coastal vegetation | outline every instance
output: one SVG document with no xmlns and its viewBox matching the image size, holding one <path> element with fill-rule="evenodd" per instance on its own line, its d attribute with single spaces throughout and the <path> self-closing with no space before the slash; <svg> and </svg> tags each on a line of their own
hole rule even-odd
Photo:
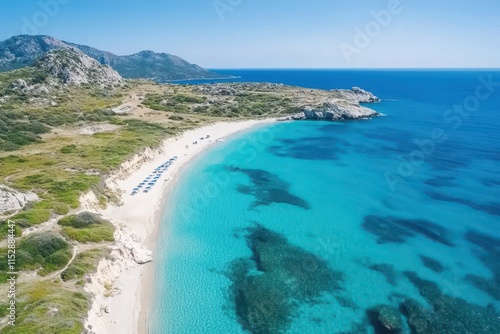
<svg viewBox="0 0 500 334">
<path fill-rule="evenodd" d="M 0 332 L 4 334 L 21 334 L 44 333 L 73 334 L 79 334 L 83 332 L 83 321 L 86 315 L 90 300 L 89 296 L 83 291 L 74 291 L 74 289 L 68 289 L 63 283 L 58 280 L 49 280 L 45 279 L 34 282 L 19 284 L 16 307 L 19 310 L 16 315 L 16 326 L 7 326 L 2 328 Z"/>
<path fill-rule="evenodd" d="M 92 273 L 96 271 L 98 263 L 101 259 L 109 254 L 109 249 L 105 248 L 98 248 L 84 251 L 77 255 L 68 268 L 61 273 L 61 277 L 63 281 L 77 280 L 78 285 L 79 284 L 83 283 L 82 279 L 87 275 Z"/>
<path fill-rule="evenodd" d="M 214 117 L 226 117 L 230 118 L 241 117 L 277 116 L 290 114 L 301 110 L 293 106 L 290 97 L 279 95 L 280 86 L 272 84 L 227 84 L 227 85 L 216 87 L 201 86 L 201 88 L 186 86 L 182 89 L 188 91 L 188 94 L 181 94 L 175 91 L 167 92 L 162 94 L 156 93 L 147 94 L 143 103 L 151 109 L 179 113 L 186 113 L 202 115 L 206 115 Z M 259 85 L 268 86 L 267 90 L 258 88 Z"/>
<path fill-rule="evenodd" d="M 16 266 L 17 270 L 35 270 L 39 275 L 44 276 L 50 273 L 63 268 L 68 263 L 72 256 L 71 245 L 59 234 L 51 232 L 44 232 L 40 233 L 34 233 L 22 239 L 19 243 L 16 249 Z M 0 270 L 3 272 L 11 271 L 7 269 L 7 261 L 0 262 Z M 0 253 L 5 260 L 7 253 L 7 249 L 1 249 Z"/>
<path fill-rule="evenodd" d="M 114 241 L 114 236 L 113 236 L 115 229 L 112 223 L 103 219 L 97 215 L 89 212 L 84 212 L 77 215 L 67 216 L 59 220 L 58 224 L 62 226 L 63 235 L 67 238 L 82 243 L 97 243 L 105 241 Z"/>
</svg>

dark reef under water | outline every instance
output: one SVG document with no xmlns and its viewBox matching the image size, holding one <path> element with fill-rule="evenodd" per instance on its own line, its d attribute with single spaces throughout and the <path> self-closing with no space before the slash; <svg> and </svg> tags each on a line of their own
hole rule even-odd
<svg viewBox="0 0 500 334">
<path fill-rule="evenodd" d="M 279 139 L 280 145 L 275 145 L 268 148 L 269 152 L 277 156 L 305 160 L 339 160 L 339 156 L 347 151 L 341 146 L 348 147 L 349 143 L 343 140 L 339 139 L 332 140 L 332 137 L 302 137 L 304 138 L 292 139 Z"/>
<path fill-rule="evenodd" d="M 436 188 L 457 186 L 456 185 L 456 179 L 455 177 L 445 176 L 435 176 L 423 182 L 425 183 L 425 184 Z"/>
<path fill-rule="evenodd" d="M 443 272 L 446 268 L 438 261 L 434 259 L 427 256 L 421 255 L 420 254 L 420 258 L 425 267 L 426 267 L 432 270 L 437 273 L 439 273 Z"/>
<path fill-rule="evenodd" d="M 484 291 L 496 300 L 500 300 L 500 239 L 496 238 L 471 230 L 466 233 L 465 238 L 477 248 L 474 251 L 476 256 L 492 273 L 492 278 L 486 278 L 470 274 L 466 276 L 466 279 L 479 289 Z"/>
<path fill-rule="evenodd" d="M 392 265 L 388 264 L 374 264 L 376 265 L 371 265 L 369 268 L 382 274 L 390 285 L 395 286 L 397 285 L 399 280 L 398 273 Z"/>
<path fill-rule="evenodd" d="M 262 334 L 281 333 L 287 330 L 294 316 L 299 305 L 303 303 L 318 303 L 323 293 L 332 293 L 340 288 L 343 279 L 342 274 L 330 268 L 325 260 L 290 243 L 284 236 L 258 225 L 247 229 L 246 242 L 252 253 L 251 257 L 236 260 L 232 262 L 227 276 L 232 282 L 229 293 L 229 302 L 234 305 L 234 309 L 238 320 L 242 328 L 253 334 Z"/>
<path fill-rule="evenodd" d="M 267 206 L 273 203 L 282 203 L 300 207 L 309 211 L 310 206 L 307 201 L 289 192 L 290 184 L 284 181 L 277 175 L 261 169 L 247 169 L 235 167 L 227 167 L 228 170 L 232 172 L 239 172 L 248 176 L 251 181 L 251 185 L 239 185 L 237 189 L 240 193 L 254 196 L 255 200 L 251 207 L 252 209 L 261 206 Z"/>
<path fill-rule="evenodd" d="M 405 272 L 407 277 L 419 291 L 429 304 L 431 308 L 426 308 L 413 299 L 408 299 L 400 305 L 400 309 L 407 318 L 407 320 L 413 334 L 471 333 L 478 334 L 487 334 L 500 333 L 500 315 L 492 305 L 485 307 L 473 304 L 459 297 L 454 297 L 444 294 L 434 282 L 422 279 L 415 272 Z"/>
<path fill-rule="evenodd" d="M 485 212 L 486 213 L 497 216 L 500 216 L 500 203 L 477 203 L 469 199 L 461 198 L 431 191 L 427 191 L 426 194 L 433 199 L 441 201 L 453 202 L 461 204 L 469 207 L 476 210 Z"/>
<path fill-rule="evenodd" d="M 259 224 L 255 225 L 244 230 L 246 243 L 251 252 L 251 256 L 247 258 L 240 258 L 230 263 L 229 268 L 225 273 L 231 282 L 227 296 L 228 302 L 242 328 L 249 333 L 256 334 L 286 333 L 294 319 L 299 316 L 298 310 L 301 305 L 325 303 L 321 298 L 326 294 L 333 295 L 340 305 L 354 309 L 360 309 L 353 301 L 345 300 L 341 295 L 345 279 L 343 274 L 331 268 L 324 259 L 290 243 L 283 235 L 270 230 Z M 387 304 L 381 304 L 365 310 L 365 319 L 355 324 L 349 333 L 367 333 L 369 327 L 377 334 L 443 334 L 447 333 L 468 334 L 493 334 L 500 333 L 500 315 L 493 305 L 481 306 L 469 302 L 459 296 L 448 295 L 441 290 L 436 283 L 420 278 L 418 274 L 410 271 L 399 272 L 390 264 L 375 264 L 368 267 L 385 276 L 390 285 L 396 286 L 402 278 L 409 280 L 417 289 L 428 304 L 424 305 L 418 301 L 401 294 L 392 296 Z M 467 239 L 471 242 L 480 246 L 478 256 L 493 270 L 497 270 L 500 266 L 488 256 L 498 256 L 499 242 L 476 232 L 468 232 Z M 445 269 L 439 262 L 424 256 L 420 257 L 432 269 L 438 272 Z M 323 320 L 315 319 L 320 326 Z"/>
<path fill-rule="evenodd" d="M 366 231 L 378 237 L 378 244 L 391 243 L 404 243 L 408 238 L 420 235 L 434 241 L 451 247 L 453 244 L 448 238 L 446 228 L 429 221 L 421 219 L 407 219 L 389 216 L 368 215 L 364 219 L 362 226 Z"/>
<path fill-rule="evenodd" d="M 470 303 L 460 297 L 454 297 L 444 294 L 435 283 L 422 279 L 414 272 L 404 272 L 405 275 L 427 301 L 429 306 L 424 306 L 414 299 L 401 296 L 404 300 L 395 305 L 378 305 L 366 311 L 368 320 L 376 334 L 401 334 L 411 332 L 411 334 L 493 334 L 500 333 L 500 315 L 492 305 L 484 307 Z"/>
</svg>

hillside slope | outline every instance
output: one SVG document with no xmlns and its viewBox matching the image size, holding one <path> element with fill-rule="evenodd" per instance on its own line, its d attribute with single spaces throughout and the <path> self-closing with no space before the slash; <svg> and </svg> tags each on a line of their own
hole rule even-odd
<svg viewBox="0 0 500 334">
<path fill-rule="evenodd" d="M 156 53 L 152 51 L 142 51 L 132 55 L 120 56 L 88 46 L 62 41 L 49 36 L 35 35 L 37 36 L 25 35 L 21 35 L 12 37 L 0 43 L 0 72 L 8 71 L 32 65 L 49 51 L 55 50 L 76 48 L 102 64 L 108 65 L 119 73 L 123 78 L 144 79 L 152 80 L 158 82 L 165 82 L 174 80 L 207 79 L 220 78 L 225 76 L 217 73 L 211 72 L 197 65 L 188 62 L 176 56 L 164 53 Z"/>
</svg>

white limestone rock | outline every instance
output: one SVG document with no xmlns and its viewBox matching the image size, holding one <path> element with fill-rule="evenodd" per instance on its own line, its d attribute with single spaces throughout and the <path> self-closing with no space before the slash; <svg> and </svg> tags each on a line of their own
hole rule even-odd
<svg viewBox="0 0 500 334">
<path fill-rule="evenodd" d="M 349 102 L 354 103 L 373 103 L 380 102 L 380 99 L 372 93 L 358 87 L 352 87 L 352 90 L 342 89 L 331 90 L 336 95 L 340 95 L 341 98 Z"/>
<path fill-rule="evenodd" d="M 152 261 L 153 260 L 153 256 L 152 252 L 148 249 L 142 246 L 136 242 L 129 240 L 124 243 L 124 247 L 129 250 L 131 254 L 134 261 L 138 264 L 144 264 Z"/>
<path fill-rule="evenodd" d="M 0 185 L 0 214 L 9 211 L 14 211 L 21 210 L 28 202 L 35 201 L 39 201 L 39 197 L 32 192 L 23 193 L 3 185 Z"/>
</svg>

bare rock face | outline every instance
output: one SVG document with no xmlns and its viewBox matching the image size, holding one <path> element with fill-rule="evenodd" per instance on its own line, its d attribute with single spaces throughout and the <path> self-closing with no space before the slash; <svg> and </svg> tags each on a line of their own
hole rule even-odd
<svg viewBox="0 0 500 334">
<path fill-rule="evenodd" d="M 360 103 L 375 103 L 381 100 L 373 94 L 357 87 L 353 87 L 352 90 L 347 90 L 343 89 L 339 90 L 331 90 L 333 97 L 332 95 L 331 101 L 315 106 L 302 106 L 302 111 L 285 119 L 300 120 L 328 120 L 332 121 L 337 120 L 364 119 L 370 118 L 379 115 L 376 111 L 360 105 Z"/>
<path fill-rule="evenodd" d="M 0 185 L 0 214 L 9 211 L 14 211 L 22 209 L 28 202 L 34 201 L 38 201 L 39 197 L 35 194 L 31 192 L 22 193 L 6 186 Z"/>
<path fill-rule="evenodd" d="M 100 64 L 99 62 L 87 56 L 80 51 L 75 49 L 64 49 L 60 50 L 55 50 L 51 51 L 41 58 L 35 65 L 37 67 L 43 71 L 61 80 L 66 84 L 71 85 L 91 84 L 103 86 L 113 86 L 118 85 L 123 82 L 123 78 L 109 66 Z"/>
<path fill-rule="evenodd" d="M 347 101 L 354 103 L 373 103 L 380 102 L 380 99 L 370 92 L 367 91 L 358 87 L 353 87 L 351 90 L 341 89 L 331 91 L 340 96 L 341 98 Z"/>
<path fill-rule="evenodd" d="M 28 88 L 28 85 L 26 81 L 22 79 L 17 79 L 11 83 L 10 88 L 14 90 L 23 90 Z"/>
<path fill-rule="evenodd" d="M 336 102 L 328 103 L 318 107 L 305 107 L 302 112 L 296 114 L 290 117 L 293 120 L 331 120 L 329 121 L 340 120 L 367 119 L 378 115 L 378 113 L 372 109 L 361 106 L 358 104 L 353 104 L 343 101 L 338 101 Z"/>
<path fill-rule="evenodd" d="M 142 246 L 136 242 L 129 240 L 124 243 L 124 247 L 129 250 L 131 254 L 134 261 L 138 264 L 144 264 L 152 261 L 153 260 L 153 256 L 151 251 L 146 248 Z"/>
<path fill-rule="evenodd" d="M 303 112 L 305 119 L 320 120 L 337 120 L 356 119 L 360 119 L 372 117 L 378 115 L 374 110 L 357 105 L 351 104 L 343 104 L 333 103 L 324 106 L 321 108 L 305 108 Z"/>
</svg>

